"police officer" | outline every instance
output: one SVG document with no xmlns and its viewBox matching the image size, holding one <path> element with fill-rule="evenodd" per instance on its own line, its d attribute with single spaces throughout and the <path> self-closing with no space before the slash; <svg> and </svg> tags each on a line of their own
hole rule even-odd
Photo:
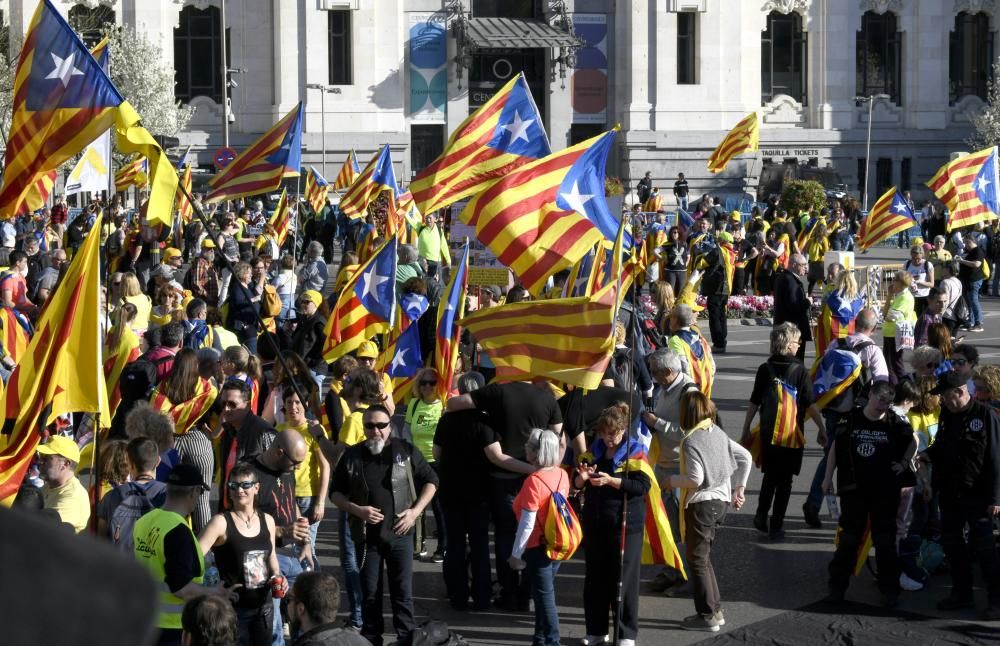
<svg viewBox="0 0 1000 646">
<path fill-rule="evenodd" d="M 951 567 L 952 587 L 950 595 L 937 604 L 940 610 L 955 610 L 973 607 L 973 558 L 979 562 L 988 592 L 988 605 L 983 617 L 988 620 L 1000 620 L 1000 571 L 992 529 L 993 518 L 1000 515 L 1000 417 L 988 407 L 972 398 L 968 391 L 967 380 L 953 370 L 941 375 L 937 386 L 930 392 L 941 396 L 942 407 L 936 441 L 921 455 L 921 459 L 932 464 L 932 488 L 939 494 L 942 532 L 942 545 Z M 963 537 L 968 526 L 968 538 Z"/>
<path fill-rule="evenodd" d="M 911 473 L 910 464 L 916 452 L 916 440 L 909 422 L 890 410 L 894 397 L 894 388 L 886 382 L 875 382 L 864 407 L 855 407 L 837 428 L 836 436 L 831 445 L 823 490 L 833 494 L 833 472 L 837 471 L 837 491 L 840 497 L 840 533 L 835 554 L 829 565 L 829 601 L 842 602 L 861 545 L 867 521 L 870 516 L 872 540 L 876 550 L 878 582 L 885 606 L 892 607 L 898 602 L 900 567 L 896 539 L 896 517 L 900 498 L 901 476 Z"/>
<path fill-rule="evenodd" d="M 206 594 L 218 595 L 228 600 L 233 589 L 220 584 L 209 586 L 202 585 L 205 570 L 203 555 L 196 539 L 186 520 L 195 508 L 201 494 L 209 489 L 195 465 L 179 464 L 167 475 L 167 498 L 162 508 L 151 510 L 136 521 L 133 532 L 135 558 L 149 570 L 160 589 L 159 612 L 155 625 L 161 630 L 158 645 L 181 645 L 183 605 L 187 600 Z"/>
</svg>

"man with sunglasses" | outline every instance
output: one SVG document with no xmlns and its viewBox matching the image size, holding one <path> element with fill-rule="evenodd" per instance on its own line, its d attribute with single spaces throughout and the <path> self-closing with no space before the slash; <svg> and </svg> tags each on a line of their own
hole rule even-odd
<svg viewBox="0 0 1000 646">
<path fill-rule="evenodd" d="M 271 445 L 277 434 L 273 426 L 250 410 L 251 388 L 245 381 L 238 379 L 229 379 L 223 383 L 217 402 L 221 406 L 220 427 L 214 432 L 205 432 L 210 437 L 221 437 L 220 445 L 223 467 L 219 496 L 221 509 L 227 500 L 224 484 L 232 467 L 239 462 L 264 453 Z"/>
<path fill-rule="evenodd" d="M 992 527 L 994 519 L 1000 515 L 1000 418 L 989 406 L 973 399 L 968 390 L 966 377 L 954 369 L 939 376 L 938 384 L 930 393 L 940 396 L 942 406 L 938 430 L 934 442 L 920 455 L 920 459 L 932 465 L 932 487 L 940 502 L 942 545 L 951 567 L 952 585 L 951 594 L 937 604 L 938 609 L 949 611 L 974 607 L 972 562 L 978 561 L 982 570 L 988 600 L 983 619 L 993 621 L 1000 619 L 1000 569 Z"/>
<path fill-rule="evenodd" d="M 806 342 L 812 340 L 809 313 L 811 301 L 807 288 L 808 259 L 801 254 L 791 254 L 787 269 L 778 270 L 774 280 L 773 323 L 775 327 L 784 322 L 793 322 L 801 333 L 800 344 L 795 356 L 804 362 Z"/>
<path fill-rule="evenodd" d="M 383 405 L 368 406 L 362 418 L 365 441 L 348 448 L 337 465 L 330 499 L 339 509 L 348 513 L 361 569 L 363 635 L 375 646 L 382 646 L 383 621 L 382 604 L 382 571 L 386 568 L 393 613 L 393 625 L 401 644 L 408 644 L 415 626 L 412 592 L 412 577 L 415 523 L 433 497 L 438 485 L 438 477 L 414 445 L 398 438 L 391 438 L 390 414 Z"/>
<path fill-rule="evenodd" d="M 836 491 L 840 498 L 839 538 L 836 552 L 829 566 L 829 601 L 841 602 L 853 572 L 866 527 L 870 523 L 871 536 L 876 552 L 878 583 L 885 607 L 893 607 L 898 603 L 900 570 L 896 534 L 896 516 L 899 505 L 901 485 L 910 486 L 900 480 L 910 473 L 910 463 L 916 452 L 916 439 L 909 422 L 891 410 L 894 399 L 894 388 L 887 381 L 873 383 L 869 398 L 863 408 L 856 406 L 836 428 L 834 441 L 831 446 L 823 484 L 824 493 L 834 494 L 833 475 L 837 471 Z"/>
<path fill-rule="evenodd" d="M 301 435 L 295 430 L 287 430 L 278 434 L 267 450 L 249 461 L 255 470 L 260 487 L 257 500 L 257 511 L 271 515 L 275 520 L 275 542 L 280 570 L 291 586 L 302 571 L 300 560 L 312 559 L 311 540 L 308 520 L 301 516 L 295 497 L 295 469 L 307 459 L 307 446 Z M 275 640 L 272 646 L 284 646 L 280 599 L 275 599 L 274 617 L 275 627 Z M 300 546 L 301 551 L 296 555 L 295 545 Z"/>
</svg>

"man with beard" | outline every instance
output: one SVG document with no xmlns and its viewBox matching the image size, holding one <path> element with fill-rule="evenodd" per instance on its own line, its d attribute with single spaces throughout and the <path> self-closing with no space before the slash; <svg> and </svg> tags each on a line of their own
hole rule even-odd
<svg viewBox="0 0 1000 646">
<path fill-rule="evenodd" d="M 394 627 L 400 643 L 408 644 L 415 626 L 412 594 L 413 530 L 415 522 L 433 497 L 438 485 L 438 477 L 417 449 L 402 439 L 391 437 L 390 414 L 383 405 L 371 405 L 362 417 L 365 441 L 346 450 L 336 469 L 330 499 L 339 509 L 348 513 L 361 567 L 363 635 L 375 646 L 382 646 L 383 621 L 382 604 L 382 571 L 387 568 Z"/>
</svg>

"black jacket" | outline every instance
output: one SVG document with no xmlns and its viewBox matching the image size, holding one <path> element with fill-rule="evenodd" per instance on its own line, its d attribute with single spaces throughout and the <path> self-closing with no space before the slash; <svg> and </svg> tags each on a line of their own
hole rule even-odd
<svg viewBox="0 0 1000 646">
<path fill-rule="evenodd" d="M 932 461 L 932 482 L 935 489 L 947 494 L 986 499 L 990 505 L 1000 505 L 1000 416 L 988 407 L 979 402 L 973 401 L 969 409 L 955 414 L 942 407 L 939 430 L 934 442 L 926 451 Z"/>
<path fill-rule="evenodd" d="M 774 314 L 773 321 L 774 325 L 786 322 L 794 323 L 801 333 L 803 341 L 812 341 L 811 328 L 809 322 L 810 301 L 801 282 L 795 274 L 787 270 L 781 270 L 775 275 L 774 284 Z"/>
<path fill-rule="evenodd" d="M 289 342 L 290 349 L 299 354 L 310 369 L 315 370 L 324 363 L 323 356 L 323 347 L 326 339 L 325 330 L 326 320 L 321 314 L 317 313 L 311 317 L 301 319 L 298 324 Z"/>
</svg>

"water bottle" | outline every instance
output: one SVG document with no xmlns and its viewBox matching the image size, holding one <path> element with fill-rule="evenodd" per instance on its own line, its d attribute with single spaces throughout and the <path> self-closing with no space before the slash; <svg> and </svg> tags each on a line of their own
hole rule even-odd
<svg viewBox="0 0 1000 646">
<path fill-rule="evenodd" d="M 835 494 L 827 494 L 825 498 L 830 518 L 835 521 L 839 520 L 839 505 L 837 497 Z"/>
<path fill-rule="evenodd" d="M 220 579 L 219 571 L 214 565 L 206 569 L 203 579 L 203 585 L 207 587 L 213 587 L 219 584 Z"/>
</svg>

